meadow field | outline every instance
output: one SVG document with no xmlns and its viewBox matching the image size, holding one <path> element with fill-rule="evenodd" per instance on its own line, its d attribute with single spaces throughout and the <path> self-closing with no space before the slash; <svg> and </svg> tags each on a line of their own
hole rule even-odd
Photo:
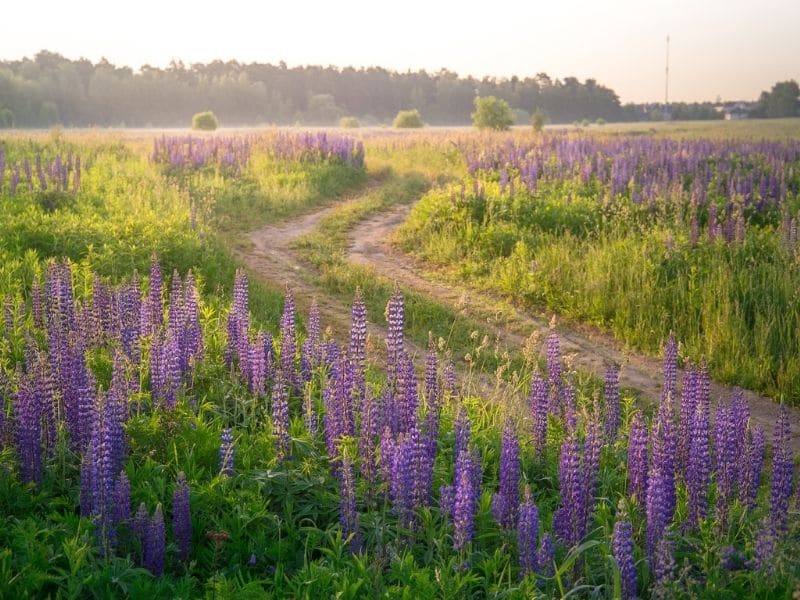
<svg viewBox="0 0 800 600">
<path fill-rule="evenodd" d="M 795 598 L 800 592 L 800 500 L 795 463 L 800 441 L 800 119 L 761 121 L 603 125 L 486 134 L 462 128 L 431 128 L 409 133 L 383 129 L 250 129 L 188 134 L 184 131 L 14 131 L 0 136 L 0 598 Z"/>
</svg>

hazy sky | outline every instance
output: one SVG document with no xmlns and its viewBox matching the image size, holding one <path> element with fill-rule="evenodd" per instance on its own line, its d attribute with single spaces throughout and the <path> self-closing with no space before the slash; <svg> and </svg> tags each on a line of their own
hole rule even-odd
<svg viewBox="0 0 800 600">
<path fill-rule="evenodd" d="M 449 68 L 463 75 L 527 76 L 543 71 L 554 77 L 594 78 L 617 91 L 623 101 L 664 100 L 665 36 L 670 35 L 670 100 L 754 99 L 777 80 L 800 79 L 800 0 L 628 0 L 470 1 L 405 0 L 401 2 L 349 0 L 311 2 L 304 0 L 255 1 L 229 0 L 182 2 L 167 0 L 126 2 L 78 0 L 51 2 L 5 2 L 0 15 L 0 59 L 17 59 L 45 48 L 72 58 L 106 59 L 136 68 L 144 64 L 163 67 L 176 58 L 188 63 L 217 59 L 297 64 L 378 65 L 400 70 Z"/>
</svg>

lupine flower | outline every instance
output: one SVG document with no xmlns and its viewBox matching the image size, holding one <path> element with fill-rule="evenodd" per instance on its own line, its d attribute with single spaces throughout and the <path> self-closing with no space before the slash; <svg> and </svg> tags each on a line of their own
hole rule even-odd
<svg viewBox="0 0 800 600">
<path fill-rule="evenodd" d="M 606 375 L 604 395 L 605 405 L 605 434 L 607 440 L 613 441 L 616 437 L 619 426 L 619 413 L 620 409 L 619 402 L 619 371 L 615 366 L 610 366 L 606 371 Z"/>
<path fill-rule="evenodd" d="M 280 325 L 280 360 L 281 368 L 284 380 L 289 387 L 297 387 L 297 382 L 295 362 L 297 349 L 296 342 L 295 307 L 294 298 L 291 290 L 287 290 L 284 303 L 284 307 Z"/>
<path fill-rule="evenodd" d="M 220 455 L 220 474 L 228 477 L 233 476 L 234 470 L 234 441 L 230 427 L 222 430 L 221 436 Z"/>
<path fill-rule="evenodd" d="M 787 407 L 782 405 L 775 426 L 773 441 L 772 476 L 770 502 L 770 514 L 772 521 L 772 528 L 778 536 L 786 532 L 787 526 L 789 500 L 792 494 L 793 466 L 793 456 L 789 445 L 790 441 L 790 428 Z"/>
<path fill-rule="evenodd" d="M 154 255 L 151 262 L 149 281 L 149 303 L 148 307 L 150 318 L 150 331 L 155 332 L 160 328 L 163 318 L 162 289 L 162 274 L 158 257 Z"/>
<path fill-rule="evenodd" d="M 42 469 L 42 443 L 41 422 L 42 408 L 39 402 L 39 398 L 35 391 L 35 383 L 30 376 L 23 375 L 20 370 L 17 375 L 18 387 L 13 403 L 15 426 L 15 443 L 20 460 L 21 479 L 26 482 L 37 482 L 41 479 Z"/>
<path fill-rule="evenodd" d="M 147 528 L 143 548 L 143 566 L 149 570 L 154 576 L 161 576 L 164 570 L 165 548 L 165 528 L 161 504 L 158 504 L 150 521 Z"/>
<path fill-rule="evenodd" d="M 550 533 L 546 533 L 542 537 L 537 555 L 537 565 L 542 576 L 547 577 L 551 577 L 555 570 L 555 546 L 553 538 Z"/>
<path fill-rule="evenodd" d="M 355 487 L 355 476 L 352 462 L 346 457 L 342 460 L 341 469 L 339 470 L 340 484 L 340 524 L 344 536 L 350 538 L 349 546 L 354 553 L 361 549 L 361 540 L 356 506 Z"/>
<path fill-rule="evenodd" d="M 647 427 L 640 412 L 636 412 L 631 421 L 629 433 L 628 456 L 628 494 L 639 502 L 644 502 L 646 498 L 648 462 L 648 434 Z"/>
<path fill-rule="evenodd" d="M 319 308 L 315 298 L 310 309 L 307 332 L 307 336 L 303 343 L 301 351 L 301 372 L 303 381 L 310 381 L 313 369 L 321 363 L 322 355 L 320 317 Z"/>
<path fill-rule="evenodd" d="M 637 590 L 636 572 L 633 554 L 633 550 L 632 527 L 630 522 L 623 514 L 621 518 L 615 522 L 612 540 L 613 553 L 619 570 L 622 590 L 621 591 L 621 596 L 624 600 L 635 598 Z"/>
<path fill-rule="evenodd" d="M 566 439 L 561 448 L 559 467 L 560 504 L 554 516 L 554 529 L 557 535 L 568 545 L 574 545 L 580 538 L 581 521 L 584 511 L 585 498 L 583 494 L 585 490 L 581 461 L 581 449 L 577 436 L 577 432 L 572 432 Z"/>
<path fill-rule="evenodd" d="M 144 549 L 149 523 L 149 515 L 145 503 L 140 503 L 131 525 L 131 529 L 135 537 L 139 540 L 143 555 Z"/>
<path fill-rule="evenodd" d="M 178 473 L 174 492 L 172 509 L 173 515 L 173 532 L 180 558 L 184 562 L 188 560 L 191 552 L 192 530 L 190 507 L 190 490 L 184 473 L 182 471 Z"/>
<path fill-rule="evenodd" d="M 686 476 L 686 483 L 688 491 L 688 506 L 687 525 L 694 528 L 705 515 L 707 508 L 707 491 L 710 480 L 711 468 L 709 452 L 709 431 L 707 406 L 702 402 L 697 402 L 689 430 L 688 461 Z"/>
<path fill-rule="evenodd" d="M 526 485 L 523 502 L 520 506 L 518 529 L 518 549 L 521 573 L 523 577 L 527 574 L 535 572 L 538 568 L 536 555 L 539 532 L 539 515 L 537 507 L 532 498 L 529 486 Z"/>
<path fill-rule="evenodd" d="M 647 517 L 647 541 L 648 549 L 651 555 L 655 552 L 656 547 L 672 517 L 674 513 L 676 500 L 675 493 L 674 464 L 675 444 L 674 423 L 672 417 L 672 402 L 665 402 L 660 405 L 653 432 L 653 444 L 651 465 L 648 474 L 647 501 L 646 509 Z"/>
<path fill-rule="evenodd" d="M 534 447 L 538 455 L 541 457 L 545 448 L 547 430 L 548 396 L 547 383 L 540 377 L 538 373 L 533 373 L 529 403 L 533 419 L 534 435 Z"/>
<path fill-rule="evenodd" d="M 674 543 L 669 537 L 665 536 L 657 541 L 653 562 L 653 569 L 656 589 L 662 588 L 674 579 L 675 566 L 674 553 Z"/>
<path fill-rule="evenodd" d="M 474 486 L 468 470 L 464 469 L 459 472 L 455 490 L 453 513 L 453 517 L 455 529 L 454 536 L 454 549 L 458 551 L 463 549 L 472 540 L 474 533 L 475 508 L 476 500 L 474 496 Z"/>
<path fill-rule="evenodd" d="M 130 482 L 125 472 L 121 471 L 115 483 L 113 498 L 113 511 L 112 520 L 115 525 L 128 522 L 131 518 Z"/>
<path fill-rule="evenodd" d="M 753 566 L 758 569 L 768 569 L 772 561 L 775 549 L 776 541 L 776 535 L 773 527 L 773 523 L 769 518 L 765 517 L 760 523 L 759 527 L 756 532 L 755 547 L 755 553 Z"/>
<path fill-rule="evenodd" d="M 401 434 L 400 438 L 395 445 L 391 468 L 391 496 L 394 509 L 401 527 L 412 528 L 414 519 L 414 477 L 415 473 L 414 444 L 410 434 Z"/>
<path fill-rule="evenodd" d="M 272 394 L 272 414 L 273 434 L 275 438 L 276 455 L 279 463 L 281 462 L 289 455 L 290 449 L 289 424 L 288 397 L 288 391 L 283 377 L 279 374 L 273 387 Z"/>
<path fill-rule="evenodd" d="M 744 463 L 741 473 L 740 496 L 744 505 L 751 511 L 755 508 L 758 491 L 761 481 L 761 474 L 763 467 L 766 438 L 764 431 L 756 427 L 748 427 L 745 440 Z"/>
<path fill-rule="evenodd" d="M 402 359 L 405 353 L 404 346 L 404 303 L 403 296 L 396 288 L 387 305 L 387 372 L 388 382 L 390 386 L 396 386 L 400 371 L 404 367 Z"/>
</svg>

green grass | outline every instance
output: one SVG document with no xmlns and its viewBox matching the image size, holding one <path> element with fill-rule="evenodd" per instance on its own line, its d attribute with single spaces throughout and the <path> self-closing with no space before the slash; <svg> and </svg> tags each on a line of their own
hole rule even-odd
<svg viewBox="0 0 800 600">
<path fill-rule="evenodd" d="M 497 184 L 488 183 L 486 199 L 470 196 L 457 208 L 448 189 L 432 190 L 418 203 L 398 233 L 399 244 L 406 251 L 434 265 L 452 279 L 494 292 L 535 310 L 553 310 L 571 320 L 589 322 L 611 331 L 622 343 L 657 355 L 669 333 L 675 333 L 687 360 L 707 361 L 715 378 L 765 392 L 794 404 L 800 403 L 800 359 L 788 348 L 800 347 L 800 262 L 784 249 L 774 219 L 766 224 L 750 224 L 744 244 L 702 243 L 695 249 L 689 243 L 689 224 L 677 219 L 666 206 L 642 210 L 623 200 L 612 206 L 595 199 L 591 192 L 566 182 L 541 188 L 534 195 L 519 190 L 515 196 L 501 195 Z"/>
</svg>

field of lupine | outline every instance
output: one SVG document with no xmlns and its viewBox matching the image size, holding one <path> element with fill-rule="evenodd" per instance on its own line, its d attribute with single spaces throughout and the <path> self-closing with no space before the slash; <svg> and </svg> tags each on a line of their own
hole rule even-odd
<svg viewBox="0 0 800 600">
<path fill-rule="evenodd" d="M 562 358 L 557 335 L 547 337 L 545 365 L 529 355 L 506 401 L 464 394 L 465 376 L 435 330 L 426 356 L 415 356 L 405 337 L 407 316 L 402 293 L 395 292 L 387 305 L 385 352 L 369 357 L 365 299 L 353 297 L 349 335 L 338 341 L 327 336 L 315 303 L 302 321 L 291 290 L 271 290 L 239 271 L 227 248 L 232 231 L 302 211 L 365 183 L 365 151 L 355 140 L 320 134 L 274 134 L 258 136 L 111 140 L 0 140 L 0 292 L 3 307 L 0 354 L 0 597 L 207 597 L 478 598 L 583 597 L 792 598 L 800 582 L 798 500 L 785 411 L 770 432 L 751 426 L 743 397 L 710 398 L 708 368 L 689 363 L 678 381 L 678 346 L 694 333 L 673 313 L 667 333 L 646 332 L 665 345 L 663 395 L 656 411 L 645 410 L 619 386 L 615 366 L 598 382 L 577 375 Z M 681 200 L 680 183 L 691 184 L 669 159 L 671 150 L 648 140 L 616 142 L 653 160 L 653 181 L 640 174 L 648 168 L 615 160 L 607 179 L 586 167 L 599 142 L 566 138 L 542 143 L 558 155 L 575 153 L 572 168 L 550 156 L 526 157 L 519 147 L 462 146 L 468 170 L 482 179 L 474 187 L 435 190 L 421 202 L 416 218 L 441 198 L 458 214 L 483 211 L 470 233 L 493 247 L 492 218 L 513 210 L 523 229 L 569 237 L 575 245 L 615 226 L 632 239 L 663 231 L 661 253 L 687 248 L 722 262 L 755 236 L 788 235 L 748 263 L 752 272 L 792 249 L 792 211 L 797 209 L 797 147 L 753 146 L 758 159 L 725 158 L 724 147 L 707 145 L 705 159 L 681 150 L 681 167 L 710 163 L 691 199 Z M 760 173 L 756 187 L 719 187 L 720 173 L 740 173 Z M 707 212 L 729 192 L 734 199 L 710 220 Z M 796 356 L 797 344 L 783 347 L 787 361 Z"/>
<path fill-rule="evenodd" d="M 445 269 L 452 277 L 507 295 L 526 306 L 550 308 L 567 318 L 601 325 L 630 346 L 655 354 L 671 332 L 681 341 L 682 354 L 697 362 L 705 359 L 714 378 L 758 390 L 796 406 L 800 400 L 800 253 L 797 234 L 800 217 L 800 143 L 744 140 L 676 140 L 639 137 L 605 138 L 562 134 L 524 140 L 461 141 L 460 147 L 469 172 L 462 182 L 432 190 L 416 207 L 400 234 L 403 248 Z"/>
</svg>

